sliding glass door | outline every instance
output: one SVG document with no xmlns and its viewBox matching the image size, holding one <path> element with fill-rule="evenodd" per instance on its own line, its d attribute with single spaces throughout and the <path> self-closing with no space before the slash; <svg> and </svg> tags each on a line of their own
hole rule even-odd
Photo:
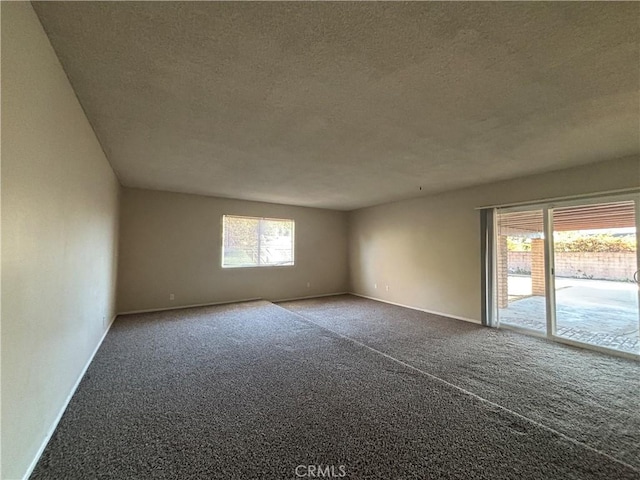
<svg viewBox="0 0 640 480">
<path fill-rule="evenodd" d="M 544 209 L 525 210 L 510 209 L 498 213 L 496 232 L 496 280 L 497 316 L 499 324 L 545 333 L 547 329 L 546 310 L 544 237 Z"/>
<path fill-rule="evenodd" d="M 636 202 L 632 200 L 616 202 L 572 205 L 552 209 L 553 227 L 553 259 L 555 287 L 555 329 L 553 334 L 568 340 L 633 353 L 640 353 L 638 285 L 633 281 L 638 269 L 636 215 Z"/>
<path fill-rule="evenodd" d="M 492 309 L 493 325 L 519 329 L 565 342 L 640 355 L 640 299 L 638 239 L 639 195 L 630 195 L 609 200 L 597 199 L 551 203 L 529 207 L 499 209 L 495 210 Z"/>
</svg>

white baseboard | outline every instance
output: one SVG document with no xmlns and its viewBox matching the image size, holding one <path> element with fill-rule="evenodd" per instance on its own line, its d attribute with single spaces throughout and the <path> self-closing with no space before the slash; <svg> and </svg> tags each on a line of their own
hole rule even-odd
<svg viewBox="0 0 640 480">
<path fill-rule="evenodd" d="M 213 302 L 198 304 L 192 304 L 168 307 L 148 309 L 129 311 L 122 312 L 118 312 L 117 315 L 124 315 L 159 312 L 175 310 L 193 308 L 210 306 L 225 305 L 229 304 L 265 300 L 262 298 L 249 298 L 247 299 L 243 299 L 227 301 Z"/>
<path fill-rule="evenodd" d="M 477 324 L 481 324 L 480 321 L 464 317 L 454 315 L 446 313 L 434 311 L 407 305 L 386 300 L 378 298 L 368 296 L 352 292 L 348 292 L 352 295 L 368 299 L 401 307 L 419 311 L 436 315 L 449 318 L 455 319 L 467 322 Z"/>
<path fill-rule="evenodd" d="M 336 296 L 349 294 L 349 292 L 337 292 L 335 293 L 319 294 L 315 295 L 299 297 L 289 298 L 274 300 L 268 300 L 274 303 L 278 303 L 292 301 L 303 300 L 333 296 Z"/>
<path fill-rule="evenodd" d="M 117 316 L 117 314 L 111 318 L 110 322 L 79 375 L 77 379 L 50 428 L 35 456 L 28 468 L 22 480 L 28 480 L 36 466 L 46 447 L 54 433 L 60 421 L 88 368 L 104 340 Z"/>
<path fill-rule="evenodd" d="M 264 300 L 272 303 L 290 301 L 300 300 L 348 294 L 350 292 L 338 292 L 336 293 L 331 293 L 307 296 L 272 300 L 263 298 L 251 298 L 225 301 L 204 303 L 200 304 L 192 304 L 169 307 L 139 310 L 120 312 L 116 315 L 124 315 L 148 313 L 176 310 L 182 309 L 231 304 Z"/>
</svg>

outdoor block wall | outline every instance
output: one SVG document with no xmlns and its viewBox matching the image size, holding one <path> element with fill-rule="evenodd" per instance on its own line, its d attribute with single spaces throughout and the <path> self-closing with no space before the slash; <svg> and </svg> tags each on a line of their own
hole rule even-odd
<svg viewBox="0 0 640 480">
<path fill-rule="evenodd" d="M 625 281 L 632 279 L 636 268 L 636 252 L 555 252 L 555 275 L 561 277 L 588 278 L 595 279 Z M 531 274 L 533 269 L 532 261 L 536 254 L 532 242 L 532 252 L 508 252 L 508 265 L 510 273 Z M 541 287 L 544 291 L 544 283 Z"/>
</svg>

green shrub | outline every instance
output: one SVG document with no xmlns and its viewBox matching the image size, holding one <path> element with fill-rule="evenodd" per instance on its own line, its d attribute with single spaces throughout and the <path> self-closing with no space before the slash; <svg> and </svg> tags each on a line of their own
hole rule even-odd
<svg viewBox="0 0 640 480">
<path fill-rule="evenodd" d="M 575 232 L 560 232 L 555 235 L 555 239 L 554 243 L 556 252 L 636 252 L 636 239 L 635 235 L 616 236 L 609 234 L 586 235 Z M 507 245 L 508 251 L 517 252 L 527 252 L 531 251 L 531 238 L 515 237 L 508 236 L 507 239 Z"/>
<path fill-rule="evenodd" d="M 508 251 L 519 252 L 527 252 L 531 251 L 531 239 L 527 238 L 507 236 L 507 247 Z"/>
<path fill-rule="evenodd" d="M 567 240 L 556 240 L 554 243 L 555 247 L 555 251 L 560 252 L 636 252 L 636 243 L 635 236 L 629 235 L 622 237 L 617 237 L 607 234 L 582 236 Z"/>
</svg>

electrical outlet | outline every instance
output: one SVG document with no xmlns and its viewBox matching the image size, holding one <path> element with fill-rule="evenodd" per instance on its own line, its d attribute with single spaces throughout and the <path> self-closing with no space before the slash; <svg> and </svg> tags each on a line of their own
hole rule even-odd
<svg viewBox="0 0 640 480">
<path fill-rule="evenodd" d="M 169 295 L 169 300 L 172 301 L 175 299 L 175 295 L 172 293 L 170 294 Z"/>
<path fill-rule="evenodd" d="M 377 283 L 374 283 L 374 289 L 377 289 L 378 288 Z"/>
<path fill-rule="evenodd" d="M 387 293 L 389 290 L 389 285 L 387 285 L 385 286 Z"/>
<path fill-rule="evenodd" d="M 311 283 L 309 282 L 307 282 L 307 288 L 310 288 L 311 287 Z"/>
</svg>

